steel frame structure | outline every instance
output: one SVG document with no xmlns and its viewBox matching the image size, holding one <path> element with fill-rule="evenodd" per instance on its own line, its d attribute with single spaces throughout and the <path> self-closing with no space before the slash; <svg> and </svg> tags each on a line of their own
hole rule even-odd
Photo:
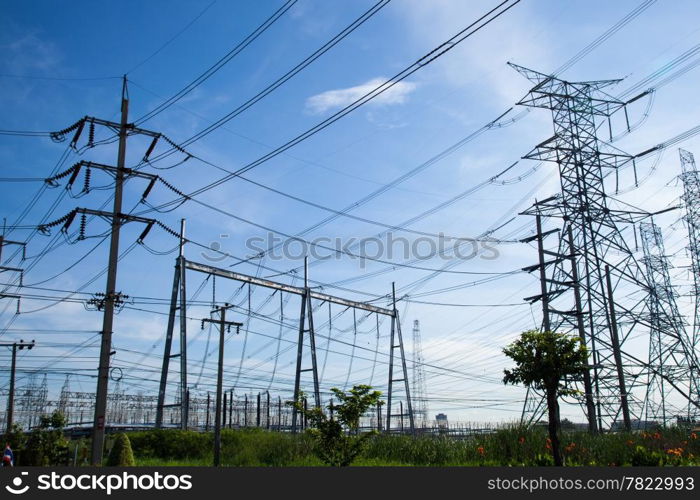
<svg viewBox="0 0 700 500">
<path fill-rule="evenodd" d="M 309 287 L 306 272 L 303 288 L 188 260 L 183 255 L 184 233 L 181 237 L 181 251 L 176 260 L 168 324 L 166 334 L 157 408 L 156 427 L 162 427 L 164 408 L 176 406 L 181 408 L 181 427 L 186 428 L 188 420 L 187 405 L 180 402 L 186 401 L 186 396 L 180 396 L 180 400 L 170 404 L 164 403 L 169 369 L 169 360 L 174 357 L 180 357 L 180 392 L 187 393 L 187 378 L 186 349 L 187 341 L 186 320 L 186 298 L 185 275 L 188 270 L 288 293 L 301 296 L 301 310 L 298 334 L 294 394 L 294 401 L 300 398 L 303 373 L 311 372 L 315 407 L 321 407 L 321 400 L 313 316 L 312 300 L 320 301 L 387 316 L 391 318 L 386 424 L 385 431 L 390 432 L 392 417 L 408 418 L 411 432 L 415 430 L 414 415 L 403 339 L 393 284 L 392 285 L 392 309 L 384 308 L 370 304 L 351 300 L 313 290 Z M 396 390 L 395 383 L 402 383 L 406 402 L 406 412 L 393 413 L 391 409 Z M 173 333 L 178 312 L 180 332 L 180 354 L 172 354 Z M 310 366 L 303 368 L 305 338 L 308 338 Z M 292 410 L 292 429 L 297 430 L 297 410 Z M 400 359 L 398 378 L 394 370 Z"/>
<path fill-rule="evenodd" d="M 538 145 L 523 158 L 557 163 L 559 173 L 561 194 L 536 203 L 523 213 L 537 216 L 539 263 L 525 270 L 539 270 L 542 290 L 540 295 L 528 299 L 543 302 L 543 328 L 578 334 L 590 352 L 589 373 L 580 380 L 569 380 L 569 385 L 582 386 L 580 403 L 588 418 L 590 431 L 623 427 L 629 429 L 640 424 L 645 402 L 635 389 L 646 385 L 643 375 L 656 370 L 653 366 L 624 351 L 633 330 L 650 328 L 647 300 L 633 298 L 623 303 L 623 296 L 630 297 L 641 291 L 645 298 L 652 285 L 628 244 L 635 223 L 646 219 L 650 213 L 616 210 L 609 206 L 605 185 L 606 170 L 617 170 L 631 163 L 636 171 L 635 158 L 649 153 L 632 156 L 613 149 L 598 137 L 598 128 L 606 123 L 612 137 L 611 115 L 623 109 L 627 118 L 626 105 L 640 97 L 635 97 L 624 103 L 602 91 L 620 80 L 570 82 L 509 63 L 514 69 L 534 83 L 534 88 L 517 104 L 551 110 L 555 135 Z M 562 220 L 562 230 L 556 251 L 544 250 L 542 242 L 547 233 L 542 232 L 540 220 L 545 217 Z M 529 390 L 522 417 L 525 422 L 537 421 L 544 413 L 544 404 L 541 395 Z M 661 335 L 670 335 L 665 329 Z"/>
</svg>

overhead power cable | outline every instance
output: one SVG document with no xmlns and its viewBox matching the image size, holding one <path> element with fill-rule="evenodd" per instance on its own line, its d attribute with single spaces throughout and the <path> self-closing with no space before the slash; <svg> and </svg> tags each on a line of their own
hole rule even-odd
<svg viewBox="0 0 700 500">
<path fill-rule="evenodd" d="M 283 5 L 233 48 L 203 73 L 175 94 L 135 121 L 137 125 L 141 124 L 157 115 L 181 99 L 212 76 L 239 54 L 262 34 L 266 31 L 290 9 L 298 0 L 287 0 Z"/>
<path fill-rule="evenodd" d="M 522 0 L 505 0 L 449 39 L 383 83 L 379 85 L 339 111 L 265 155 L 233 172 L 219 179 L 188 194 L 189 199 L 216 187 L 239 175 L 251 170 L 309 138 L 388 90 L 417 71 L 433 62 L 442 56 L 517 5 Z M 184 148 L 203 136 L 199 133 L 181 143 L 179 147 Z M 183 201 L 179 199 L 168 202 L 157 208 L 162 209 Z M 162 153 L 160 158 L 164 157 L 167 153 Z M 209 132 L 215 129 L 209 126 Z M 157 161 L 157 157 L 151 161 Z"/>
</svg>

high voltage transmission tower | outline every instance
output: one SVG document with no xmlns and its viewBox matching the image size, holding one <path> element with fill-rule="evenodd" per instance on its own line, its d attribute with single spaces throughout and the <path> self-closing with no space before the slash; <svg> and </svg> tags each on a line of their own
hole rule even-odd
<svg viewBox="0 0 700 500">
<path fill-rule="evenodd" d="M 691 342 L 685 332 L 685 323 L 676 303 L 676 293 L 671 283 L 669 272 L 670 266 L 665 252 L 661 230 L 657 225 L 652 222 L 639 224 L 646 269 L 650 284 L 648 296 L 649 321 L 651 326 L 649 350 L 649 369 L 645 412 L 648 419 L 666 423 L 669 418 L 676 415 L 669 415 L 669 396 L 673 391 L 664 378 L 669 378 L 687 388 L 691 395 L 696 389 L 692 374 L 693 358 L 688 358 L 685 353 L 692 353 Z"/>
<path fill-rule="evenodd" d="M 657 148 L 632 156 L 609 147 L 598 136 L 598 128 L 606 123 L 612 137 L 611 116 L 622 109 L 627 119 L 626 106 L 647 92 L 623 102 L 602 91 L 620 80 L 571 82 L 508 63 L 536 86 L 517 104 L 551 110 L 555 135 L 541 143 L 524 158 L 557 163 L 559 171 L 561 194 L 536 203 L 523 213 L 537 216 L 537 232 L 539 263 L 525 270 L 540 272 L 541 294 L 530 298 L 531 302 L 541 301 L 543 310 L 543 327 L 548 330 L 576 333 L 590 352 L 589 373 L 580 379 L 567 381 L 572 385 L 583 385 L 579 401 L 587 416 L 590 430 L 619 427 L 630 428 L 641 420 L 644 402 L 637 389 L 644 384 L 641 375 L 655 369 L 627 350 L 632 330 L 650 329 L 646 300 L 625 299 L 641 291 L 645 297 L 651 287 L 642 267 L 628 245 L 635 224 L 651 216 L 647 212 L 616 210 L 609 204 L 604 182 L 607 173 L 631 164 L 636 171 L 635 159 L 646 155 Z M 541 218 L 553 218 L 563 221 L 557 251 L 544 250 L 542 241 L 548 233 L 542 233 Z M 529 390 L 522 417 L 527 422 L 535 421 L 543 415 L 544 403 L 541 395 Z M 693 354 L 684 352 L 685 364 Z M 663 336 L 674 334 L 664 329 Z M 657 374 L 667 380 L 666 374 Z"/>
<path fill-rule="evenodd" d="M 687 249 L 691 262 L 690 270 L 693 277 L 693 320 L 690 334 L 692 351 L 697 353 L 700 345 L 700 173 L 697 169 L 693 154 L 688 151 L 681 149 L 679 151 L 682 169 L 681 178 L 683 185 L 683 193 L 682 198 L 685 208 L 685 220 L 688 231 L 688 245 Z M 688 418 L 697 421 L 700 417 L 700 411 L 697 407 L 697 403 L 700 402 L 700 367 L 696 364 L 690 367 L 690 380 L 691 402 L 688 406 Z"/>
<path fill-rule="evenodd" d="M 413 401 L 413 407 L 414 417 L 421 422 L 419 423 L 423 426 L 427 425 L 428 420 L 427 393 L 424 366 L 424 360 L 422 352 L 420 326 L 419 320 L 414 320 L 413 330 L 412 335 L 413 339 L 413 347 L 412 385 L 411 389 Z"/>
</svg>

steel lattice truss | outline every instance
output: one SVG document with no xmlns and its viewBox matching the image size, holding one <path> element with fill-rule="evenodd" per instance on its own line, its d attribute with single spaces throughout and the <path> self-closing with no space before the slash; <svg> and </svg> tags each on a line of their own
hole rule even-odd
<svg viewBox="0 0 700 500">
<path fill-rule="evenodd" d="M 684 320 L 678 309 L 676 301 L 677 295 L 671 283 L 669 272 L 670 267 L 665 252 L 661 230 L 657 225 L 652 222 L 640 224 L 640 232 L 647 275 L 651 285 L 648 296 L 649 321 L 651 326 L 649 349 L 649 369 L 645 412 L 648 419 L 665 422 L 673 415 L 669 413 L 668 395 L 672 390 L 665 378 L 670 378 L 676 383 L 688 388 L 690 394 L 697 393 L 697 383 L 691 369 L 694 359 L 691 340 L 687 335 Z M 693 406 L 688 404 L 689 409 Z"/>
<path fill-rule="evenodd" d="M 414 416 L 420 423 L 420 425 L 426 425 L 428 421 L 427 392 L 424 367 L 424 360 L 422 352 L 420 329 L 420 325 L 419 320 L 415 320 L 413 328 L 413 355 L 412 378 L 412 384 L 411 389 L 413 401 L 413 410 Z"/>
<path fill-rule="evenodd" d="M 693 291 L 694 305 L 692 329 L 690 333 L 690 349 L 696 356 L 700 345 L 700 173 L 697 169 L 693 154 L 691 152 L 679 149 L 682 170 L 681 179 L 683 184 L 684 192 L 682 197 L 686 211 L 685 220 L 688 230 L 688 251 L 691 261 L 691 271 L 693 278 Z M 697 420 L 700 416 L 700 412 L 697 406 L 700 401 L 700 369 L 696 363 L 691 365 L 690 380 L 691 403 L 689 405 L 688 417 Z"/>
<path fill-rule="evenodd" d="M 568 381 L 581 390 L 581 399 L 591 430 L 621 426 L 630 427 L 641 422 L 644 404 L 641 387 L 645 386 L 649 365 L 624 351 L 633 332 L 649 331 L 648 305 L 644 299 L 650 286 L 642 266 L 636 259 L 627 242 L 632 239 L 632 224 L 648 215 L 614 209 L 609 205 L 604 182 L 606 170 L 618 169 L 634 161 L 634 157 L 615 150 L 598 138 L 597 129 L 606 122 L 611 130 L 610 117 L 626 105 L 601 90 L 620 80 L 569 82 L 518 66 L 511 65 L 536 85 L 518 104 L 552 110 L 555 135 L 534 148 L 525 158 L 556 163 L 559 168 L 561 194 L 538 203 L 524 213 L 560 219 L 563 223 L 557 252 L 543 252 L 552 259 L 532 267 L 542 269 L 543 294 L 530 299 L 542 300 L 546 323 L 554 331 L 575 333 L 582 338 L 590 353 L 590 372 L 581 380 Z M 528 422 L 539 419 L 544 409 L 541 395 L 529 393 L 523 415 Z"/>
</svg>

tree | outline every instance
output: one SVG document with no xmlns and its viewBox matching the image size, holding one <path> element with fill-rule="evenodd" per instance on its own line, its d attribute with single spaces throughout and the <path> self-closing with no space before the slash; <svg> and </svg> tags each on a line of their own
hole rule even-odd
<svg viewBox="0 0 700 500">
<path fill-rule="evenodd" d="M 522 384 L 545 392 L 548 410 L 548 429 L 554 463 L 558 466 L 563 465 L 559 436 L 560 427 L 558 398 L 562 396 L 575 394 L 577 391 L 567 388 L 563 382 L 568 376 L 580 376 L 587 368 L 587 350 L 582 344 L 581 339 L 549 331 L 542 332 L 532 330 L 521 333 L 520 338 L 503 349 L 504 353 L 516 363 L 516 368 L 504 371 L 503 383 L 508 384 Z"/>
<path fill-rule="evenodd" d="M 10 445 L 14 455 L 14 465 L 21 465 L 20 457 L 27 443 L 27 438 L 22 428 L 18 423 L 14 422 L 10 432 L 3 434 L 2 443 L 3 449 L 6 444 Z"/>
<path fill-rule="evenodd" d="M 41 416 L 39 427 L 32 431 L 27 441 L 26 450 L 26 460 L 23 461 L 25 465 L 45 466 L 54 465 L 59 465 L 64 462 L 68 447 L 68 442 L 62 433 L 66 423 L 66 417 L 60 412 L 56 410 L 53 414 Z"/>
<path fill-rule="evenodd" d="M 118 434 L 110 452 L 106 465 L 123 467 L 128 466 L 134 466 L 135 462 L 129 438 L 125 433 Z"/>
<path fill-rule="evenodd" d="M 350 465 L 361 452 L 368 438 L 376 433 L 374 431 L 359 433 L 359 418 L 369 409 L 381 403 L 379 398 L 382 394 L 378 391 L 372 391 L 372 387 L 368 385 L 357 385 L 347 392 L 334 388 L 330 389 L 340 404 L 331 403 L 326 407 L 328 414 L 321 408 L 304 409 L 302 396 L 295 402 L 288 403 L 309 420 L 313 428 L 309 431 L 314 437 L 316 442 L 315 453 L 325 463 L 331 466 L 342 467 Z"/>
</svg>

